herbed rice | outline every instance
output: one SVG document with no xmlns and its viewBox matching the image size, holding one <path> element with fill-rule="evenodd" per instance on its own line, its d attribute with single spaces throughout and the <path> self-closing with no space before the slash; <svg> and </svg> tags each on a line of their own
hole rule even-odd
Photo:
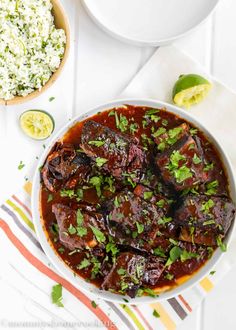
<svg viewBox="0 0 236 330">
<path fill-rule="evenodd" d="M 61 29 L 56 29 L 51 11 L 52 5 L 50 0 L 0 0 L 0 98 L 7 100 L 13 99 L 15 95 L 25 96 L 37 89 L 41 89 L 49 79 L 59 66 L 64 53 L 66 40 L 65 32 Z"/>
</svg>

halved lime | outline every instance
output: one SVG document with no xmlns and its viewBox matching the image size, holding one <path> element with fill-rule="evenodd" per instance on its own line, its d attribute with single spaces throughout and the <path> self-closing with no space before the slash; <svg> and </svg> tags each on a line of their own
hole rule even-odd
<svg viewBox="0 0 236 330">
<path fill-rule="evenodd" d="M 179 106 L 183 106 L 187 108 L 194 104 L 197 104 L 203 100 L 207 95 L 212 86 L 210 82 L 208 80 L 201 76 L 196 74 L 189 74 L 185 75 L 181 75 L 175 84 L 173 90 L 172 94 L 173 102 Z"/>
<path fill-rule="evenodd" d="M 20 125 L 25 134 L 30 137 L 37 140 L 42 140 L 47 138 L 51 135 L 53 131 L 55 126 L 53 117 L 48 113 L 42 110 L 29 110 L 20 115 Z"/>
</svg>

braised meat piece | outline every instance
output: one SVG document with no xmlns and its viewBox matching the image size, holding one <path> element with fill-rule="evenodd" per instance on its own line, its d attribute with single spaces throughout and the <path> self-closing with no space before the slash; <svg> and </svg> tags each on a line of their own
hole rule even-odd
<svg viewBox="0 0 236 330">
<path fill-rule="evenodd" d="M 155 194 L 151 189 L 140 184 L 138 184 L 135 188 L 133 192 L 134 194 L 135 195 L 145 200 L 146 201 L 156 205 L 160 208 L 161 208 L 166 212 L 168 211 L 170 206 L 167 198 L 164 196 L 160 194 Z"/>
<path fill-rule="evenodd" d="M 43 167 L 41 172 L 42 178 L 47 189 L 52 192 L 56 191 L 62 187 L 69 189 L 73 189 L 79 181 L 85 179 L 90 170 L 90 161 L 88 157 L 82 153 L 77 153 L 73 145 L 57 143 L 52 153 L 50 153 Z"/>
<path fill-rule="evenodd" d="M 225 236 L 235 215 L 235 208 L 231 201 L 226 198 L 215 197 L 211 197 L 204 195 L 188 195 L 175 213 L 173 221 L 181 227 L 180 239 L 198 244 L 213 245 L 219 244 L 221 238 Z"/>
<path fill-rule="evenodd" d="M 120 228 L 123 235 L 134 238 L 147 240 L 151 240 L 155 238 L 160 227 L 163 225 L 164 213 L 162 208 L 158 208 L 157 206 L 147 202 L 146 201 L 127 190 L 125 190 L 118 194 L 110 204 L 110 212 L 108 217 L 109 221 L 114 223 Z"/>
<path fill-rule="evenodd" d="M 141 173 L 142 173 L 145 161 L 145 154 L 141 147 L 138 145 L 136 140 L 124 135 L 118 133 L 96 122 L 89 120 L 84 124 L 81 137 L 81 147 L 87 155 L 93 159 L 96 162 L 97 166 L 101 168 L 119 180 L 129 177 L 135 182 L 140 180 Z"/>
<path fill-rule="evenodd" d="M 200 148 L 199 141 L 194 139 L 189 135 L 184 137 L 180 140 L 172 147 L 161 153 L 157 155 L 156 163 L 164 181 L 168 184 L 173 186 L 175 190 L 179 191 L 184 189 L 193 187 L 199 183 L 204 182 L 207 178 L 207 173 L 203 171 L 204 166 L 203 161 L 202 153 Z"/>
<path fill-rule="evenodd" d="M 153 256 L 149 256 L 146 261 L 146 266 L 143 281 L 146 285 L 156 285 L 161 275 L 165 268 L 165 263 L 163 258 Z"/>
<path fill-rule="evenodd" d="M 95 213 L 92 214 L 79 209 L 77 205 L 77 210 L 63 204 L 52 204 L 52 211 L 55 215 L 57 222 L 59 230 L 59 237 L 62 244 L 70 250 L 74 250 L 75 248 L 82 249 L 89 248 L 93 248 L 99 244 L 105 242 L 105 227 L 103 223 L 103 218 L 101 214 Z M 96 229 L 102 231 L 101 240 L 98 239 L 95 233 Z"/>
<path fill-rule="evenodd" d="M 114 263 L 112 268 L 108 274 L 105 278 L 102 284 L 101 288 L 113 292 L 125 293 L 131 297 L 135 297 L 136 293 L 142 282 L 145 271 L 145 259 L 143 256 L 135 254 L 131 252 L 124 252 L 119 255 Z"/>
<path fill-rule="evenodd" d="M 193 244 L 186 242 L 179 242 L 177 247 L 181 249 L 181 254 L 179 258 L 169 266 L 166 267 L 166 271 L 173 275 L 176 280 L 178 278 L 180 273 L 185 273 L 186 275 L 191 274 L 198 269 L 200 265 L 202 265 L 204 261 L 208 260 L 209 256 L 208 250 L 204 246 Z"/>
<path fill-rule="evenodd" d="M 163 151 L 169 148 L 185 136 L 189 136 L 189 127 L 190 126 L 185 123 L 182 124 L 172 129 L 167 130 L 165 127 L 161 127 L 155 132 L 153 134 L 154 139 L 157 145 L 157 147 L 159 151 Z"/>
</svg>

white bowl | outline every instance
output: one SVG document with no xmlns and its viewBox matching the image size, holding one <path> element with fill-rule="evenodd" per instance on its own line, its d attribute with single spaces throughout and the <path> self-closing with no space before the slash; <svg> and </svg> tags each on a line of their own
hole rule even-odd
<svg viewBox="0 0 236 330">
<path fill-rule="evenodd" d="M 39 241 L 46 254 L 52 263 L 63 276 L 71 283 L 80 289 L 103 299 L 124 304 L 123 295 L 116 294 L 101 290 L 92 284 L 87 282 L 79 276 L 75 277 L 72 270 L 66 265 L 50 243 L 43 227 L 43 222 L 41 218 L 40 205 L 40 174 L 38 170 L 39 166 L 43 165 L 49 152 L 56 141 L 61 138 L 74 124 L 97 113 L 126 104 L 151 107 L 156 108 L 161 108 L 165 107 L 168 111 L 175 114 L 191 123 L 202 131 L 209 140 L 214 144 L 220 155 L 226 171 L 228 178 L 231 197 L 234 202 L 236 201 L 236 186 L 230 161 L 217 141 L 205 127 L 203 126 L 186 111 L 184 111 L 173 105 L 158 101 L 147 99 L 122 99 L 96 107 L 85 114 L 78 116 L 64 126 L 53 138 L 48 145 L 39 161 L 39 165 L 36 170 L 33 182 L 32 205 L 33 219 Z M 161 294 L 156 298 L 148 297 L 150 296 L 139 297 L 131 299 L 128 297 L 129 302 L 133 304 L 142 303 L 148 303 L 163 300 L 178 295 L 198 282 L 209 273 L 224 254 L 219 248 L 214 253 L 211 259 L 196 273 L 187 281 L 180 285 L 172 289 Z M 235 224 L 235 220 L 232 224 L 225 240 L 228 245 L 230 241 Z"/>
</svg>

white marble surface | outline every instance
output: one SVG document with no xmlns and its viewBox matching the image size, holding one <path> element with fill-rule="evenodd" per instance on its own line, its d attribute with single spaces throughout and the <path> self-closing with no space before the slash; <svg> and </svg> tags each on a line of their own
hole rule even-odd
<svg viewBox="0 0 236 330">
<path fill-rule="evenodd" d="M 63 3 L 70 19 L 72 38 L 72 44 L 70 58 L 62 75 L 52 88 L 36 100 L 29 102 L 17 107 L 0 108 L 0 201 L 2 201 L 9 195 L 16 191 L 23 185 L 25 176 L 29 177 L 36 162 L 36 158 L 43 150 L 43 142 L 33 142 L 22 134 L 18 126 L 18 118 L 23 111 L 34 108 L 50 111 L 56 120 L 56 130 L 76 114 L 80 113 L 97 104 L 116 98 L 155 50 L 155 48 L 141 48 L 127 45 L 113 39 L 98 29 L 85 12 L 79 0 L 64 0 Z M 213 16 L 196 31 L 187 37 L 175 43 L 207 67 L 208 71 L 215 75 L 236 92 L 236 43 L 234 34 L 236 30 L 236 0 L 222 0 Z M 232 330 L 236 329 L 236 319 L 234 315 L 236 292 L 234 286 L 236 274 L 235 267 L 220 284 L 210 293 L 206 299 L 178 329 L 183 330 L 219 330 L 223 329 Z M 27 315 L 27 311 L 21 309 L 22 301 L 28 298 L 22 296 L 15 290 L 8 290 L 0 277 L 1 299 L 0 319 L 9 318 L 13 309 L 16 314 Z M 42 310 L 33 311 L 39 319 L 43 319 Z M 20 172 L 17 167 L 21 160 L 26 166 Z M 52 96 L 56 97 L 52 103 L 47 100 Z"/>
</svg>

